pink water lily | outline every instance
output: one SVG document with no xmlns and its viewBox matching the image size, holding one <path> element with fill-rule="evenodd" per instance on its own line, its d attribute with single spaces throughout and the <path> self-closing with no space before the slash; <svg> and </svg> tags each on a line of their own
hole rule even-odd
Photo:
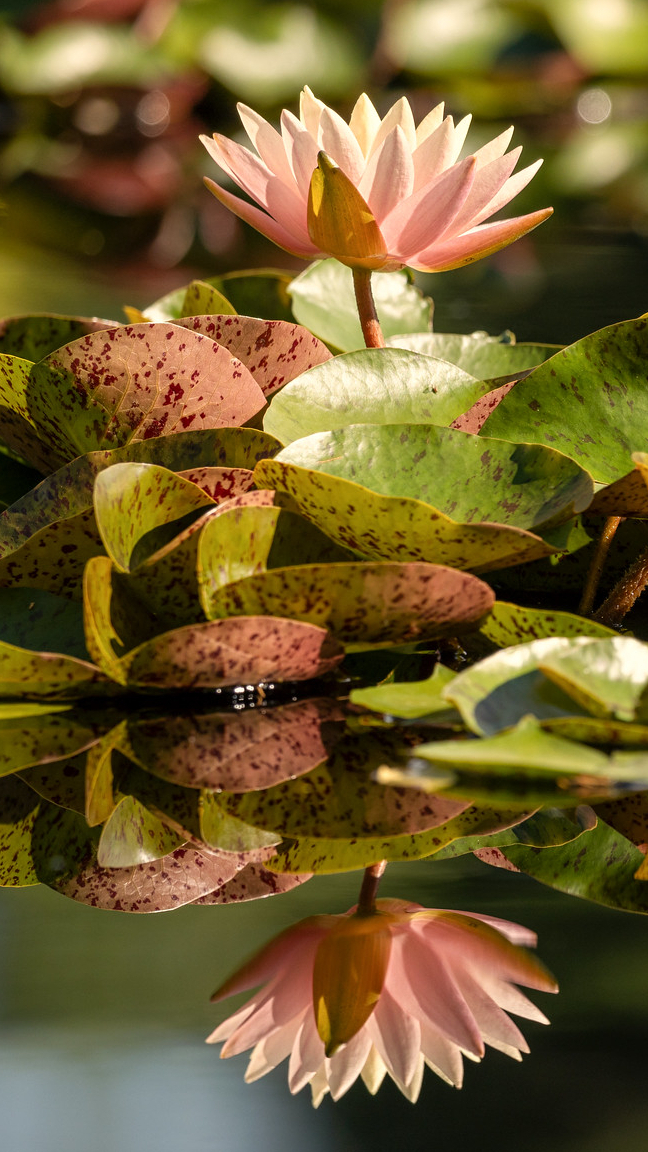
<svg viewBox="0 0 648 1152">
<path fill-rule="evenodd" d="M 371 1093 L 375 1093 L 387 1073 L 412 1103 L 418 1098 L 425 1064 L 450 1085 L 462 1086 L 464 1056 L 479 1062 L 487 1044 L 518 1060 L 530 1049 L 508 1012 L 547 1024 L 547 1018 L 515 985 L 555 992 L 558 986 L 539 961 L 524 949 L 536 944 L 536 934 L 519 925 L 491 917 L 447 910 L 429 910 L 403 900 L 377 900 L 374 913 L 316 916 L 303 921 L 278 936 L 214 994 L 214 1001 L 262 985 L 257 994 L 213 1032 L 207 1042 L 225 1042 L 220 1056 L 227 1057 L 252 1049 L 245 1080 L 254 1082 L 289 1056 L 288 1082 L 293 1094 L 310 1083 L 315 1107 L 329 1091 L 338 1100 L 360 1076 Z"/>
<path fill-rule="evenodd" d="M 514 198 L 536 173 L 541 160 L 513 175 L 522 148 L 506 152 L 513 131 L 512 127 L 463 159 L 459 159 L 467 133 L 470 116 L 456 125 L 439 104 L 416 126 L 408 100 L 401 98 L 382 119 L 365 93 L 359 97 L 348 123 L 305 88 L 301 95 L 300 118 L 283 110 L 280 133 L 249 107 L 238 104 L 239 115 L 255 152 L 219 134 L 200 137 L 215 162 L 253 202 L 244 200 L 207 178 L 207 186 L 222 203 L 282 248 L 305 259 L 331 255 L 351 267 L 389 271 L 407 266 L 424 271 L 442 271 L 470 263 L 511 243 L 541 223 L 552 213 L 551 207 L 512 219 L 484 223 Z"/>
</svg>

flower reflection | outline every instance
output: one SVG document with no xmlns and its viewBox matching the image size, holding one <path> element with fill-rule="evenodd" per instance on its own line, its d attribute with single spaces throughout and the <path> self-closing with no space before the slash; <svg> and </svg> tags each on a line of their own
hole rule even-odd
<svg viewBox="0 0 648 1152">
<path fill-rule="evenodd" d="M 547 1018 L 515 985 L 555 993 L 557 985 L 538 960 L 524 949 L 537 943 L 535 934 L 520 925 L 486 916 L 448 910 L 429 910 L 403 900 L 378 900 L 374 912 L 312 917 L 285 931 L 215 992 L 214 1001 L 262 985 L 255 995 L 212 1033 L 207 1042 L 225 1042 L 220 1056 L 227 1057 L 252 1049 L 245 1079 L 251 1083 L 289 1057 L 288 1081 L 293 1094 L 309 1083 L 316 1108 L 329 1090 L 334 1100 L 342 1096 L 360 1075 L 373 1095 L 387 1073 L 412 1103 L 419 1095 L 425 1064 L 448 1083 L 460 1088 L 463 1077 L 462 1056 L 479 1062 L 487 1044 L 518 1060 L 530 1049 L 508 1012 L 547 1024 Z"/>
<path fill-rule="evenodd" d="M 471 117 L 455 125 L 451 116 L 443 117 L 443 105 L 436 106 L 417 127 L 408 101 L 403 97 L 381 118 L 369 98 L 363 93 L 354 108 L 348 124 L 304 87 L 299 118 L 284 109 L 280 133 L 253 110 L 239 103 L 239 115 L 255 152 L 219 134 L 201 139 L 213 159 L 253 203 L 242 199 L 207 178 L 207 186 L 225 206 L 285 250 L 307 259 L 329 255 L 352 267 L 390 271 L 406 266 L 425 271 L 438 271 L 462 266 L 500 249 L 531 230 L 551 214 L 550 208 L 506 220 L 485 222 L 506 205 L 532 180 L 541 160 L 513 175 L 522 148 L 506 152 L 513 128 L 459 160 Z"/>
</svg>

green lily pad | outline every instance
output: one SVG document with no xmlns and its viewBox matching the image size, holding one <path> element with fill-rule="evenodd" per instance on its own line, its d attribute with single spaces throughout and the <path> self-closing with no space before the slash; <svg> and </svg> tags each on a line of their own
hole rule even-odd
<svg viewBox="0 0 648 1152">
<path fill-rule="evenodd" d="M 90 333 L 117 327 L 115 321 L 92 318 L 67 316 L 51 313 L 41 313 L 14 316 L 2 319 L 0 323 L 0 352 L 32 361 L 37 361 L 59 348 Z"/>
<path fill-rule="evenodd" d="M 274 400 L 264 418 L 264 428 L 286 445 L 317 432 L 327 431 L 358 424 L 399 424 L 447 425 L 486 391 L 487 386 L 453 365 L 412 352 L 390 349 L 365 349 L 338 356 L 292 380 Z"/>
<path fill-rule="evenodd" d="M 447 635 L 474 628 L 491 607 L 494 597 L 490 587 L 476 577 L 436 565 L 417 563 L 342 563 L 315 564 L 273 569 L 226 585 L 212 594 L 203 586 L 203 608 L 210 620 L 255 615 L 284 616 L 329 630 L 343 643 L 381 644 L 400 643 Z"/>
<path fill-rule="evenodd" d="M 570 457 L 587 470 L 598 483 L 609 483 L 628 474 L 631 452 L 643 450 L 648 419 L 648 319 L 640 318 L 609 326 L 558 352 L 514 387 L 492 413 L 485 425 L 486 435 L 510 440 L 547 444 Z"/>
<path fill-rule="evenodd" d="M 481 736 L 491 736 L 507 728 L 513 727 L 527 714 L 539 720 L 589 715 L 570 695 L 546 677 L 539 669 L 540 662 L 551 657 L 555 653 L 568 652 L 575 648 L 598 642 L 586 637 L 564 638 L 550 637 L 528 643 L 512 646 L 497 652 L 457 675 L 444 691 L 447 701 L 458 709 L 469 729 Z"/>
<path fill-rule="evenodd" d="M 290 283 L 288 290 L 296 320 L 326 342 L 343 351 L 350 351 L 364 347 L 364 342 L 357 313 L 351 270 L 332 259 L 314 262 Z M 429 331 L 431 324 L 432 302 L 415 289 L 404 271 L 374 276 L 372 286 L 378 315 L 385 337 L 408 332 Z"/>
<path fill-rule="evenodd" d="M 437 664 L 431 676 L 423 681 L 381 684 L 374 687 L 355 689 L 350 693 L 350 702 L 373 711 L 405 719 L 415 719 L 434 714 L 435 718 L 456 715 L 442 695 L 443 688 L 457 675 L 442 664 Z"/>
<path fill-rule="evenodd" d="M 571 637 L 579 636 L 592 637 L 611 637 L 615 635 L 614 631 L 590 619 L 566 612 L 524 607 L 504 601 L 498 600 L 494 605 L 491 613 L 482 627 L 481 633 L 498 646 L 502 648 L 552 636 Z"/>
<path fill-rule="evenodd" d="M 454 841 L 436 855 L 437 859 L 448 859 L 485 849 L 499 848 L 518 845 L 541 848 L 560 845 L 571 842 L 596 825 L 596 816 L 592 808 L 583 804 L 572 812 L 554 808 L 547 808 L 537 812 L 506 830 L 485 835 L 468 837 Z"/>
<path fill-rule="evenodd" d="M 457 366 L 481 381 L 488 381 L 501 376 L 509 375 L 535 367 L 559 350 L 560 345 L 521 343 L 500 337 L 493 337 L 481 332 L 469 334 L 456 334 L 421 332 L 389 337 L 388 343 L 390 347 L 402 348 L 437 358 Z"/>
<path fill-rule="evenodd" d="M 264 320 L 249 316 L 213 315 L 214 309 L 205 309 L 206 314 L 188 314 L 178 321 L 180 325 L 209 337 L 226 348 L 246 366 L 267 398 L 294 378 L 331 358 L 331 354 L 324 344 L 303 327 L 280 320 Z"/>
<path fill-rule="evenodd" d="M 345 547 L 376 560 L 401 560 L 422 561 L 482 572 L 553 554 L 556 550 L 539 536 L 514 526 L 486 523 L 462 524 L 420 500 L 397 496 L 383 496 L 353 481 L 276 460 L 263 460 L 255 470 L 255 481 L 259 487 L 267 487 L 286 494 L 300 513 Z"/>
<path fill-rule="evenodd" d="M 648 692 L 648 645 L 629 637 L 616 636 L 592 642 L 583 647 L 554 652 L 540 658 L 538 666 L 545 675 L 576 700 L 582 707 L 595 716 L 608 717 L 629 721 L 637 718 L 637 711 Z"/>
<path fill-rule="evenodd" d="M 219 797 L 210 792 L 201 793 L 200 812 L 201 839 L 207 845 L 220 851 L 243 853 L 257 853 L 261 850 L 264 856 L 270 854 L 268 850 L 274 848 L 282 839 L 277 833 L 254 826 L 228 812 Z"/>
<path fill-rule="evenodd" d="M 282 450 L 276 460 L 351 480 L 383 495 L 413 498 L 429 503 L 433 509 L 463 524 L 484 521 L 534 530 L 565 522 L 590 504 L 594 487 L 588 474 L 561 454 L 536 445 L 512 444 L 448 429 L 413 424 L 371 425 L 362 424 L 306 437 Z"/>
<path fill-rule="evenodd" d="M 35 871 L 31 855 L 31 836 L 40 805 L 40 799 L 27 785 L 13 775 L 0 779 L 0 886 L 5 887 L 33 886 L 39 883 L 39 879 Z"/>
<path fill-rule="evenodd" d="M 195 485 L 171 471 L 156 465 L 132 462 L 116 464 L 100 472 L 96 477 L 94 501 L 97 525 L 108 554 L 123 571 L 136 568 L 187 526 L 189 522 L 214 505 L 210 497 Z M 162 535 L 155 529 L 165 529 Z"/>
<path fill-rule="evenodd" d="M 217 313 L 223 316 L 236 314 L 236 309 L 214 285 L 204 280 L 194 280 L 187 287 L 177 315 L 178 319 Z"/>
<path fill-rule="evenodd" d="M 355 554 L 337 544 L 309 521 L 294 513 L 277 507 L 244 506 L 225 510 L 205 523 L 198 546 L 198 579 L 204 603 L 209 603 L 220 587 L 237 580 L 273 569 L 298 564 L 327 564 L 352 560 Z"/>
<path fill-rule="evenodd" d="M 86 749 L 99 740 L 103 730 L 101 717 L 94 717 L 89 713 L 54 706 L 35 704 L 28 710 L 14 713 L 11 707 L 0 710 L 0 777 L 35 765 L 63 761 Z"/>
<path fill-rule="evenodd" d="M 0 641 L 35 652 L 48 651 L 72 656 L 80 660 L 89 660 L 85 643 L 82 612 L 80 604 L 39 589 L 20 587 L 0 587 Z"/>
<path fill-rule="evenodd" d="M 294 273 L 274 268 L 261 268 L 230 272 L 218 277 L 212 277 L 207 281 L 225 295 L 235 308 L 238 314 L 255 317 L 292 321 L 293 317 L 288 290 Z"/>
</svg>

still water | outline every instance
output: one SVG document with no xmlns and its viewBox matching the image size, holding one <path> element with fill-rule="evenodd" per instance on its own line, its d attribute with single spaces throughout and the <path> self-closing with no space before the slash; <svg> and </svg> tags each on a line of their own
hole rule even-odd
<svg viewBox="0 0 648 1152">
<path fill-rule="evenodd" d="M 260 1145 L 272 1152 L 312 1149 L 429 1149 L 433 1140 L 512 1152 L 522 1145 L 533 1152 L 619 1152 L 644 1148 L 648 1111 L 645 1089 L 645 1042 L 648 1023 L 647 929 L 644 917 L 625 915 L 567 899 L 519 875 L 501 874 L 471 860 L 439 864 L 391 865 L 381 892 L 427 904 L 466 908 L 518 920 L 539 931 L 539 954 L 560 980 L 561 995 L 550 999 L 533 994 L 550 1016 L 552 1026 L 524 1025 L 531 1050 L 520 1065 L 489 1049 L 481 1065 L 468 1064 L 464 1089 L 456 1092 L 427 1071 L 418 1105 L 409 1105 L 388 1081 L 373 1099 L 359 1083 L 336 1105 L 328 1097 L 315 1113 L 307 1090 L 292 1098 L 287 1090 L 285 1065 L 253 1085 L 243 1084 L 246 1055 L 220 1062 L 217 1049 L 203 1040 L 226 1011 L 207 1002 L 214 986 L 248 954 L 285 926 L 311 913 L 343 911 L 356 899 L 356 877 L 322 877 L 287 895 L 246 905 L 184 909 L 152 916 L 131 916 L 86 908 L 43 888 L 0 892 L 0 1008 L 2 1015 L 0 1094 L 4 1147 L 15 1152 L 168 1152 L 181 1146 L 189 1152 L 244 1152 Z"/>
</svg>

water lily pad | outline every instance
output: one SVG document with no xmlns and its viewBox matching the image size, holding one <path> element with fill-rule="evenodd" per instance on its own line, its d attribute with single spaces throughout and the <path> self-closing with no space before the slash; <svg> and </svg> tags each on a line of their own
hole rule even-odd
<svg viewBox="0 0 648 1152">
<path fill-rule="evenodd" d="M 648 319 L 642 317 L 607 327 L 558 352 L 515 386 L 492 413 L 485 425 L 486 434 L 509 440 L 547 444 L 575 460 L 600 483 L 609 483 L 628 474 L 631 452 L 643 450 L 648 419 Z"/>
<path fill-rule="evenodd" d="M 251 469 L 237 468 L 206 467 L 182 470 L 177 474 L 202 489 L 216 504 L 249 491 L 254 485 L 253 473 Z"/>
<path fill-rule="evenodd" d="M 314 262 L 290 283 L 289 290 L 295 319 L 321 339 L 343 351 L 350 351 L 364 347 L 364 342 L 357 313 L 351 270 L 332 259 Z M 385 337 L 408 332 L 428 331 L 431 326 L 432 302 L 414 288 L 404 271 L 373 277 L 373 291 L 378 314 Z"/>
<path fill-rule="evenodd" d="M 228 584 L 210 595 L 203 586 L 203 607 L 209 619 L 257 615 L 285 616 L 330 630 L 341 643 L 385 644 L 427 639 L 474 628 L 491 607 L 494 597 L 491 588 L 476 577 L 436 565 L 417 563 L 349 563 L 298 565 L 288 568 L 275 569 Z"/>
<path fill-rule="evenodd" d="M 480 632 L 500 648 L 553 636 L 563 636 L 610 637 L 616 634 L 611 630 L 590 619 L 566 612 L 524 607 L 498 599 Z"/>
<path fill-rule="evenodd" d="M 540 811 L 503 831 L 480 836 L 471 836 L 454 841 L 437 854 L 437 859 L 449 859 L 472 852 L 479 852 L 485 848 L 504 847 L 515 845 L 522 845 L 541 848 L 565 844 L 577 839 L 583 832 L 596 826 L 596 815 L 590 806 L 582 805 L 572 812 L 554 808 L 548 808 Z"/>
<path fill-rule="evenodd" d="M 331 430 L 357 424 L 422 424 L 447 425 L 486 391 L 487 386 L 457 367 L 419 354 L 398 349 L 365 349 L 336 357 L 296 378 L 274 400 L 264 418 L 264 428 L 286 444 L 317 432 Z"/>
<path fill-rule="evenodd" d="M 34 697 L 71 698 L 104 693 L 113 691 L 113 687 L 100 668 L 86 660 L 48 651 L 37 652 L 0 641 L 0 695 L 7 697 Z"/>
<path fill-rule="evenodd" d="M 329 564 L 354 559 L 354 554 L 338 545 L 309 521 L 292 512 L 273 507 L 246 506 L 221 510 L 221 514 L 205 523 L 198 546 L 198 579 L 204 603 L 209 603 L 219 588 L 228 583 L 272 569 L 299 564 Z"/>
<path fill-rule="evenodd" d="M 635 719 L 638 707 L 648 693 L 648 646 L 631 637 L 616 636 L 592 642 L 583 647 L 554 652 L 540 658 L 538 666 L 545 675 L 576 700 L 582 707 L 595 716 L 610 717 L 628 721 Z"/>
<path fill-rule="evenodd" d="M 20 771 L 19 778 L 41 797 L 51 803 L 68 809 L 82 815 L 85 813 L 85 798 L 86 752 L 68 757 L 63 761 L 55 761 L 50 764 L 40 764 Z"/>
<path fill-rule="evenodd" d="M 85 452 L 184 431 L 242 424 L 261 409 L 264 402 L 262 392 L 245 367 L 212 340 L 169 323 L 129 325 L 87 336 L 55 351 L 34 367 L 30 377 L 32 408 L 40 437 L 50 445 L 50 457 L 57 465 Z M 53 393 L 51 382 L 53 372 L 59 384 Z"/>
<path fill-rule="evenodd" d="M 13 775 L 0 779 L 0 886 L 7 887 L 31 886 L 39 883 L 39 879 L 35 871 L 31 855 L 31 836 L 40 805 L 40 799 L 27 785 Z"/>
<path fill-rule="evenodd" d="M 447 429 L 413 424 L 369 425 L 362 424 L 306 437 L 282 450 L 276 460 L 351 480 L 385 496 L 409 497 L 424 501 L 461 524 L 484 521 L 536 530 L 563 522 L 590 505 L 594 487 L 588 474 L 561 454 L 536 445 L 512 444 Z"/>
<path fill-rule="evenodd" d="M 376 560 L 402 560 L 423 561 L 482 572 L 553 554 L 555 549 L 534 533 L 516 527 L 489 523 L 461 524 L 423 501 L 399 496 L 383 496 L 355 482 L 277 460 L 263 460 L 254 471 L 257 486 L 271 488 L 287 495 L 300 513 L 345 547 Z"/>
<path fill-rule="evenodd" d="M 325 345 L 302 326 L 279 320 L 264 320 L 248 316 L 216 315 L 213 309 L 205 309 L 205 314 L 187 314 L 177 322 L 191 330 L 209 337 L 226 348 L 246 366 L 267 398 L 291 380 L 317 365 L 331 359 L 331 354 Z"/>
<path fill-rule="evenodd" d="M 579 897 L 617 909 L 646 914 L 648 910 L 648 885 L 634 877 L 646 858 L 641 851 L 621 834 L 599 820 L 597 826 L 573 842 L 560 847 L 539 849 L 517 846 L 500 849 L 506 860 L 516 868 L 545 884 L 566 894 Z"/>
<path fill-rule="evenodd" d="M 557 653 L 572 651 L 576 648 L 598 642 L 586 637 L 565 638 L 552 637 L 506 648 L 484 659 L 458 675 L 444 690 L 445 698 L 460 711 L 467 726 L 478 735 L 488 736 L 515 725 L 525 715 L 535 716 L 538 720 L 587 715 L 587 711 L 577 703 L 572 696 L 548 679 L 539 669 L 539 663 Z"/>
<path fill-rule="evenodd" d="M 190 317 L 216 313 L 224 316 L 236 314 L 236 309 L 218 289 L 208 282 L 201 280 L 194 280 L 187 287 L 177 315 L 179 317 Z"/>
<path fill-rule="evenodd" d="M 377 686 L 351 690 L 350 703 L 381 713 L 404 719 L 415 719 L 434 714 L 436 719 L 444 719 L 452 715 L 458 716 L 442 696 L 442 691 L 456 674 L 441 664 L 437 664 L 432 674 L 428 679 L 421 681 L 382 684 Z"/>
<path fill-rule="evenodd" d="M 467 334 L 453 334 L 434 332 L 420 332 L 393 336 L 388 339 L 389 346 L 408 349 L 415 352 L 431 356 L 458 366 L 479 380 L 486 381 L 523 371 L 537 366 L 559 350 L 560 345 L 534 344 L 489 336 L 482 332 Z"/>
<path fill-rule="evenodd" d="M 200 802 L 200 819 L 201 839 L 207 845 L 220 851 L 234 852 L 250 854 L 251 859 L 263 858 L 272 854 L 272 850 L 282 839 L 275 831 L 257 827 L 227 811 L 220 798 L 209 792 L 202 792 Z"/>
<path fill-rule="evenodd" d="M 51 313 L 41 313 L 8 317 L 0 320 L 0 352 L 32 361 L 37 361 L 59 348 L 90 333 L 117 327 L 115 321 L 92 318 L 67 316 Z"/>
<path fill-rule="evenodd" d="M 211 498 L 195 485 L 168 469 L 152 464 L 133 463 L 116 463 L 101 472 L 96 477 L 94 500 L 96 521 L 107 552 L 116 564 L 124 570 L 137 567 L 188 525 L 188 518 L 195 519 L 214 504 Z M 163 538 L 154 530 L 165 528 Z"/>
</svg>

